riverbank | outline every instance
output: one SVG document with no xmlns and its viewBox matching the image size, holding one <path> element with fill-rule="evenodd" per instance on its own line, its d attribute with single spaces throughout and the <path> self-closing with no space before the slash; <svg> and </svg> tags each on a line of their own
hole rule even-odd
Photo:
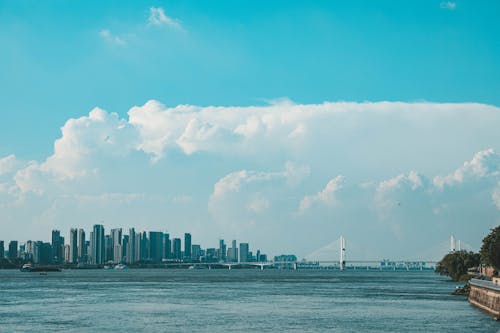
<svg viewBox="0 0 500 333">
<path fill-rule="evenodd" d="M 475 279 L 471 279 L 469 283 L 471 288 L 468 299 L 470 303 L 492 315 L 495 320 L 500 320 L 500 286 L 496 283 L 490 281 Z"/>
</svg>

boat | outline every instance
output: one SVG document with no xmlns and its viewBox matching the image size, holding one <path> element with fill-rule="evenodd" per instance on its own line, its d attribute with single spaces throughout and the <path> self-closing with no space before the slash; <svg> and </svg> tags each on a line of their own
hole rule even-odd
<svg viewBox="0 0 500 333">
<path fill-rule="evenodd" d="M 55 266 L 32 266 L 34 265 L 28 263 L 23 265 L 20 270 L 22 272 L 61 272 L 61 270 L 59 267 Z"/>
<path fill-rule="evenodd" d="M 122 264 L 118 264 L 113 268 L 116 270 L 125 270 L 129 268 L 126 265 Z"/>
</svg>

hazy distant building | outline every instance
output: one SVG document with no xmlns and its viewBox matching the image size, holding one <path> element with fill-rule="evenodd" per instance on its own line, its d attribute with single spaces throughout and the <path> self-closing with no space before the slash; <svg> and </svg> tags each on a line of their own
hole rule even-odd
<svg viewBox="0 0 500 333">
<path fill-rule="evenodd" d="M 39 264 L 48 264 L 52 261 L 54 257 L 52 252 L 53 248 L 50 243 L 40 242 L 42 241 L 38 241 L 34 243 L 33 258 L 34 263 Z"/>
<path fill-rule="evenodd" d="M 91 233 L 91 260 L 92 264 L 100 265 L 105 263 L 105 238 L 104 229 L 103 225 L 97 224 L 93 226 L 93 230 Z"/>
<path fill-rule="evenodd" d="M 181 246 L 181 239 L 179 238 L 174 238 L 172 244 L 172 248 L 173 258 L 178 260 L 182 259 Z"/>
<path fill-rule="evenodd" d="M 126 262 L 130 264 L 136 262 L 136 235 L 135 230 L 134 228 L 130 228 L 127 242 L 128 242 L 127 246 L 126 255 Z"/>
<path fill-rule="evenodd" d="M 9 242 L 9 248 L 8 257 L 9 259 L 13 259 L 18 257 L 18 241 L 17 241 L 14 240 Z"/>
<path fill-rule="evenodd" d="M 149 232 L 149 260 L 153 261 L 154 262 L 161 262 L 163 258 L 164 254 L 164 237 L 163 232 Z"/>
<path fill-rule="evenodd" d="M 52 230 L 52 237 L 51 239 L 53 262 L 57 262 L 55 263 L 62 262 L 64 259 L 63 252 L 64 240 L 62 236 L 61 238 L 60 231 L 58 230 Z"/>
<path fill-rule="evenodd" d="M 247 243 L 240 243 L 239 252 L 239 261 L 242 262 L 247 262 L 251 261 L 251 258 L 249 258 L 249 244 Z"/>
<path fill-rule="evenodd" d="M 63 252 L 64 262 L 71 262 L 71 246 L 69 244 L 65 244 L 63 247 Z"/>
<path fill-rule="evenodd" d="M 167 259 L 171 259 L 172 257 L 172 246 L 170 238 L 168 233 L 165 233 L 164 236 L 164 258 Z"/>
<path fill-rule="evenodd" d="M 227 251 L 227 261 L 232 262 L 238 262 L 238 249 L 236 244 L 236 240 L 234 240 L 232 241 L 232 245 Z"/>
<path fill-rule="evenodd" d="M 0 259 L 3 259 L 5 256 L 4 250 L 5 251 L 4 245 L 4 241 L 0 240 Z"/>
<path fill-rule="evenodd" d="M 104 262 L 113 261 L 113 243 L 111 235 L 105 235 L 105 258 Z"/>
<path fill-rule="evenodd" d="M 69 246 L 70 248 L 69 253 L 69 257 L 68 262 L 73 263 L 77 263 L 78 253 L 78 231 L 75 227 L 70 229 Z"/>
<path fill-rule="evenodd" d="M 112 241 L 112 249 L 111 260 L 116 263 L 120 263 L 121 262 L 123 257 L 122 240 L 122 228 L 113 228 L 115 229 L 111 229 L 110 234 Z"/>
<path fill-rule="evenodd" d="M 191 258 L 191 234 L 189 233 L 185 233 L 184 236 L 184 259 L 190 260 Z"/>
<path fill-rule="evenodd" d="M 191 256 L 192 260 L 198 261 L 201 255 L 201 247 L 202 246 L 193 244 L 191 247 Z"/>
<path fill-rule="evenodd" d="M 77 260 L 79 263 L 83 263 L 87 262 L 87 248 L 85 235 L 85 231 L 82 229 L 78 229 L 78 256 Z"/>
<path fill-rule="evenodd" d="M 219 259 L 222 261 L 226 261 L 227 257 L 226 252 L 226 244 L 225 244 L 223 239 L 220 239 L 219 242 Z"/>
</svg>

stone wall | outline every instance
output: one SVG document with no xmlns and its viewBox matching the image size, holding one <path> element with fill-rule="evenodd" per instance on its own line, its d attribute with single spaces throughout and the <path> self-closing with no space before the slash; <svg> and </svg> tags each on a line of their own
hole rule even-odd
<svg viewBox="0 0 500 333">
<path fill-rule="evenodd" d="M 495 319 L 500 319 L 500 286 L 490 281 L 486 281 L 473 279 L 470 281 L 471 291 L 470 289 L 469 299 L 470 303 L 484 310 L 493 315 Z"/>
</svg>

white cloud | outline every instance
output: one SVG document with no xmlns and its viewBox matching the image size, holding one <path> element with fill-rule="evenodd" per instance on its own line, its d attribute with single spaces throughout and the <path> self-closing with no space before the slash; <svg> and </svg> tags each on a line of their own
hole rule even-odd
<svg viewBox="0 0 500 333">
<path fill-rule="evenodd" d="M 13 172 L 17 167 L 19 163 L 15 156 L 15 155 L 12 154 L 5 157 L 1 158 L 0 159 L 0 176 L 6 174 Z"/>
<path fill-rule="evenodd" d="M 440 8 L 450 10 L 455 10 L 456 8 L 456 3 L 451 1 L 445 1 L 440 3 Z"/>
<path fill-rule="evenodd" d="M 298 209 L 302 212 L 310 208 L 315 204 L 318 203 L 330 206 L 334 206 L 337 201 L 335 195 L 335 193 L 342 189 L 344 185 L 345 180 L 343 176 L 339 175 L 328 182 L 323 190 L 313 195 L 305 196 L 301 201 Z"/>
<path fill-rule="evenodd" d="M 113 45 L 124 46 L 127 44 L 125 40 L 122 38 L 111 33 L 111 31 L 107 29 L 104 29 L 99 31 L 99 34 L 102 39 L 108 43 Z"/>
<path fill-rule="evenodd" d="M 435 176 L 433 182 L 438 188 L 442 189 L 446 186 L 451 186 L 462 183 L 471 178 L 487 178 L 498 177 L 500 174 L 500 157 L 492 148 L 476 153 L 470 161 L 466 161 L 462 166 L 446 176 Z"/>
<path fill-rule="evenodd" d="M 249 211 L 257 214 L 269 209 L 270 205 L 271 205 L 270 201 L 266 198 L 260 197 L 256 197 L 256 198 L 249 202 L 247 206 L 247 208 Z"/>
<path fill-rule="evenodd" d="M 148 24 L 150 25 L 161 26 L 163 25 L 168 26 L 175 29 L 182 29 L 182 27 L 180 21 L 176 19 L 174 19 L 166 15 L 164 9 L 160 7 L 151 7 L 150 10 L 148 20 Z"/>
</svg>

